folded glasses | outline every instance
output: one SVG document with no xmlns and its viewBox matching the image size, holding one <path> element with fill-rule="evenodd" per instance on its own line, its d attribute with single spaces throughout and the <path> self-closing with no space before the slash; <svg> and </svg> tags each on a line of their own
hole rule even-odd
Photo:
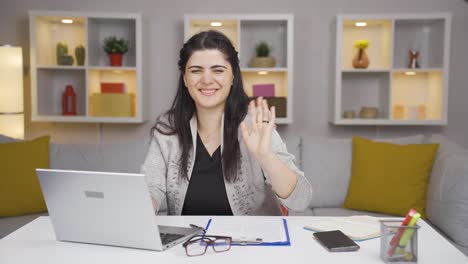
<svg viewBox="0 0 468 264">
<path fill-rule="evenodd" d="M 212 247 L 214 251 L 218 253 L 228 251 L 231 247 L 232 242 L 232 238 L 227 236 L 221 236 L 201 235 L 197 235 L 192 237 L 181 245 L 185 248 L 186 256 L 200 256 L 205 254 L 209 245 Z"/>
</svg>

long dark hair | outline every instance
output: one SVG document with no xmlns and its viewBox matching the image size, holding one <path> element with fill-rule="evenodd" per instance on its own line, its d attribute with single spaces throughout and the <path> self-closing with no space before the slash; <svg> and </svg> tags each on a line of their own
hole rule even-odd
<svg viewBox="0 0 468 264">
<path fill-rule="evenodd" d="M 164 135 L 172 135 L 176 134 L 180 143 L 181 153 L 179 168 L 179 178 L 188 180 L 188 158 L 189 152 L 193 146 L 189 122 L 196 110 L 195 104 L 188 91 L 183 79 L 186 65 L 189 59 L 195 51 L 212 49 L 216 49 L 223 53 L 226 59 L 231 65 L 234 77 L 232 86 L 225 105 L 224 114 L 224 125 L 223 129 L 224 137 L 222 156 L 223 171 L 225 180 L 231 182 L 238 180 L 237 172 L 240 167 L 240 148 L 238 138 L 238 127 L 247 114 L 248 98 L 243 88 L 242 79 L 239 64 L 238 54 L 231 42 L 223 33 L 213 30 L 198 33 L 193 36 L 185 43 L 180 51 L 180 55 L 178 63 L 180 74 L 177 93 L 170 109 L 156 120 L 156 124 L 151 128 L 151 133 L 154 137 L 155 130 Z"/>
</svg>

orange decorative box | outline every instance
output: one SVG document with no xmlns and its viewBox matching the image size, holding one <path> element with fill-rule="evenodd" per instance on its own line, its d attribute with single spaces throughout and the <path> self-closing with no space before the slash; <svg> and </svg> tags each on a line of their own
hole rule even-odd
<svg viewBox="0 0 468 264">
<path fill-rule="evenodd" d="M 101 93 L 124 93 L 124 83 L 101 83 Z"/>
</svg>

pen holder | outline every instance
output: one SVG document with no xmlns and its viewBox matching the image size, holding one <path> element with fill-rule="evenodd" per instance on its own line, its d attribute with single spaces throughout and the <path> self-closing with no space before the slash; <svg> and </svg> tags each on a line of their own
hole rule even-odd
<svg viewBox="0 0 468 264">
<path fill-rule="evenodd" d="M 417 263 L 418 258 L 417 241 L 418 229 L 421 228 L 417 225 L 413 226 L 401 226 L 402 221 L 394 220 L 380 220 L 381 234 L 381 239 L 380 256 L 385 263 L 390 263 L 394 264 L 399 263 Z"/>
</svg>

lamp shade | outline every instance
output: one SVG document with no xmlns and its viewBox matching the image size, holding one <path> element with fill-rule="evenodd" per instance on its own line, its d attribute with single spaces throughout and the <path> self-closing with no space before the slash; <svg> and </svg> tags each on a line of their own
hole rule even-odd
<svg viewBox="0 0 468 264">
<path fill-rule="evenodd" d="M 22 49 L 18 47 L 8 47 L 2 46 L 0 49 L 0 70 L 0 92 L 1 96 L 0 103 L 0 113 L 14 113 L 23 112 L 23 68 Z"/>
<path fill-rule="evenodd" d="M 23 112 L 24 107 L 23 102 L 23 65 L 22 50 L 20 47 L 2 46 L 0 48 L 0 128 L 0 133 L 9 136 L 17 138 L 24 138 L 24 116 Z"/>
</svg>

